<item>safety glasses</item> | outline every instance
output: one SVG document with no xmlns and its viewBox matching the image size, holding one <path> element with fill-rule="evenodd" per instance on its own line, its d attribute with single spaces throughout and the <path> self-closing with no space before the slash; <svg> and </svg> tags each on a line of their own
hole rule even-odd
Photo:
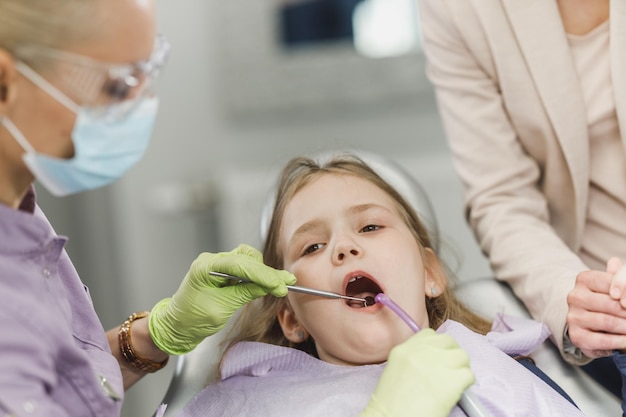
<svg viewBox="0 0 626 417">
<path fill-rule="evenodd" d="M 151 57 L 145 61 L 122 65 L 105 63 L 82 55 L 38 45 L 23 45 L 14 50 L 16 57 L 51 84 L 60 90 L 78 107 L 84 107 L 97 116 L 113 121 L 121 120 L 136 108 L 146 96 L 152 93 L 152 86 L 160 70 L 165 63 L 169 54 L 170 43 L 160 34 L 156 39 Z M 43 68 L 50 68 L 43 74 Z"/>
</svg>

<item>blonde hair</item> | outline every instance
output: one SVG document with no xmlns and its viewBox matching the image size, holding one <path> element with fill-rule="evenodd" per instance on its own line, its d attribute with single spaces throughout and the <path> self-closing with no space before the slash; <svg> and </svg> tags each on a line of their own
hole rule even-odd
<svg viewBox="0 0 626 417">
<path fill-rule="evenodd" d="M 97 31 L 93 27 L 100 27 L 94 21 L 94 15 L 98 15 L 98 9 L 102 1 L 92 0 L 0 0 L 0 47 L 12 53 L 20 45 L 36 45 L 61 49 L 65 46 L 86 40 L 96 35 Z"/>
<path fill-rule="evenodd" d="M 301 189 L 322 175 L 351 175 L 367 180 L 389 195 L 397 205 L 398 211 L 416 239 L 422 251 L 426 267 L 430 267 L 425 255 L 427 247 L 433 250 L 429 235 L 414 209 L 399 193 L 364 162 L 354 155 L 345 154 L 337 156 L 324 164 L 319 164 L 315 160 L 304 157 L 297 157 L 291 160 L 284 169 L 278 184 L 273 212 L 269 225 L 263 251 L 264 263 L 278 269 L 283 269 L 283 259 L 279 246 L 280 228 L 286 206 Z M 293 343 L 284 336 L 277 318 L 278 312 L 288 304 L 287 297 L 279 298 L 269 295 L 248 304 L 237 318 L 232 329 L 226 339 L 227 350 L 239 341 L 255 341 L 296 348 L 317 357 L 314 342 L 311 338 L 302 343 Z M 441 295 L 432 298 L 426 297 L 426 304 L 430 325 L 435 329 L 448 319 L 458 321 L 474 331 L 484 334 L 490 330 L 491 323 L 468 309 L 455 295 L 451 285 L 446 285 Z M 448 270 L 445 275 L 450 275 Z"/>
</svg>

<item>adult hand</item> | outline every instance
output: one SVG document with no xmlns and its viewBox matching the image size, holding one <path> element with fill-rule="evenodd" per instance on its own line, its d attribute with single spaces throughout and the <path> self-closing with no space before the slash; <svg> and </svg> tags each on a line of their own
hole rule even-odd
<svg viewBox="0 0 626 417">
<path fill-rule="evenodd" d="M 204 338 L 213 334 L 222 329 L 228 320 L 240 307 L 257 298 L 270 294 L 281 298 L 287 294 L 287 285 L 295 284 L 297 278 L 289 272 L 273 269 L 262 262 L 262 255 L 258 250 L 246 245 L 241 245 L 231 252 L 219 253 L 202 253 L 192 264 L 190 269 L 173 297 L 162 300 L 154 306 L 149 317 L 149 327 L 151 336 L 156 345 L 164 352 L 177 355 L 183 354 L 195 348 Z M 221 272 L 248 279 L 253 282 L 236 284 L 231 280 L 209 275 L 209 271 Z"/>
<path fill-rule="evenodd" d="M 591 358 L 596 358 L 610 355 L 612 350 L 626 348 L 626 310 L 620 302 L 625 297 L 624 292 L 626 285 L 626 271 L 618 258 L 611 258 L 607 263 L 607 272 L 593 270 L 585 271 L 578 274 L 574 289 L 567 295 L 567 301 L 569 308 L 567 316 L 568 334 L 573 344 L 580 348 L 585 355 Z"/>
<path fill-rule="evenodd" d="M 420 331 L 403 343 L 393 348 L 389 356 L 388 362 L 368 405 L 359 417 L 413 417 L 418 415 L 433 417 L 447 417 L 464 392 L 475 380 L 469 365 L 469 357 L 450 335 L 438 334 L 431 328 Z"/>
</svg>

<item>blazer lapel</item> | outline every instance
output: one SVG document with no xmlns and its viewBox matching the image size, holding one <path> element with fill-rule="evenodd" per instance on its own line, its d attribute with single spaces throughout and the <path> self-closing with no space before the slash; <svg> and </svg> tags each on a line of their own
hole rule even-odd
<svg viewBox="0 0 626 417">
<path fill-rule="evenodd" d="M 565 33 L 561 24 L 560 15 L 555 1 L 537 0 L 502 0 L 504 8 L 508 16 L 529 69 L 563 152 L 571 174 L 576 198 L 577 241 L 580 241 L 580 234 L 583 229 L 588 193 L 589 165 L 589 141 L 584 102 L 576 70 Z"/>
<path fill-rule="evenodd" d="M 626 146 L 626 25 L 626 2 L 622 1 L 610 1 L 610 42 L 611 70 L 612 82 L 614 90 L 614 96 L 618 121 L 620 128 L 620 132 L 625 148 Z"/>
</svg>

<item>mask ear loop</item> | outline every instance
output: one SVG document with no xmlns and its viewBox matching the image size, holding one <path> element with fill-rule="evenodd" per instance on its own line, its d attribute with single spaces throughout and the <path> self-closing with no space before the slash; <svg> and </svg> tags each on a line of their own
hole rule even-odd
<svg viewBox="0 0 626 417">
<path fill-rule="evenodd" d="M 33 154 L 37 152 L 36 151 L 21 132 L 9 118 L 3 117 L 0 121 L 23 149 L 27 153 Z"/>
<path fill-rule="evenodd" d="M 25 77 L 71 111 L 76 114 L 78 114 L 81 108 L 77 104 L 55 87 L 48 81 L 24 63 L 19 60 L 16 64 L 17 70 Z"/>
</svg>

